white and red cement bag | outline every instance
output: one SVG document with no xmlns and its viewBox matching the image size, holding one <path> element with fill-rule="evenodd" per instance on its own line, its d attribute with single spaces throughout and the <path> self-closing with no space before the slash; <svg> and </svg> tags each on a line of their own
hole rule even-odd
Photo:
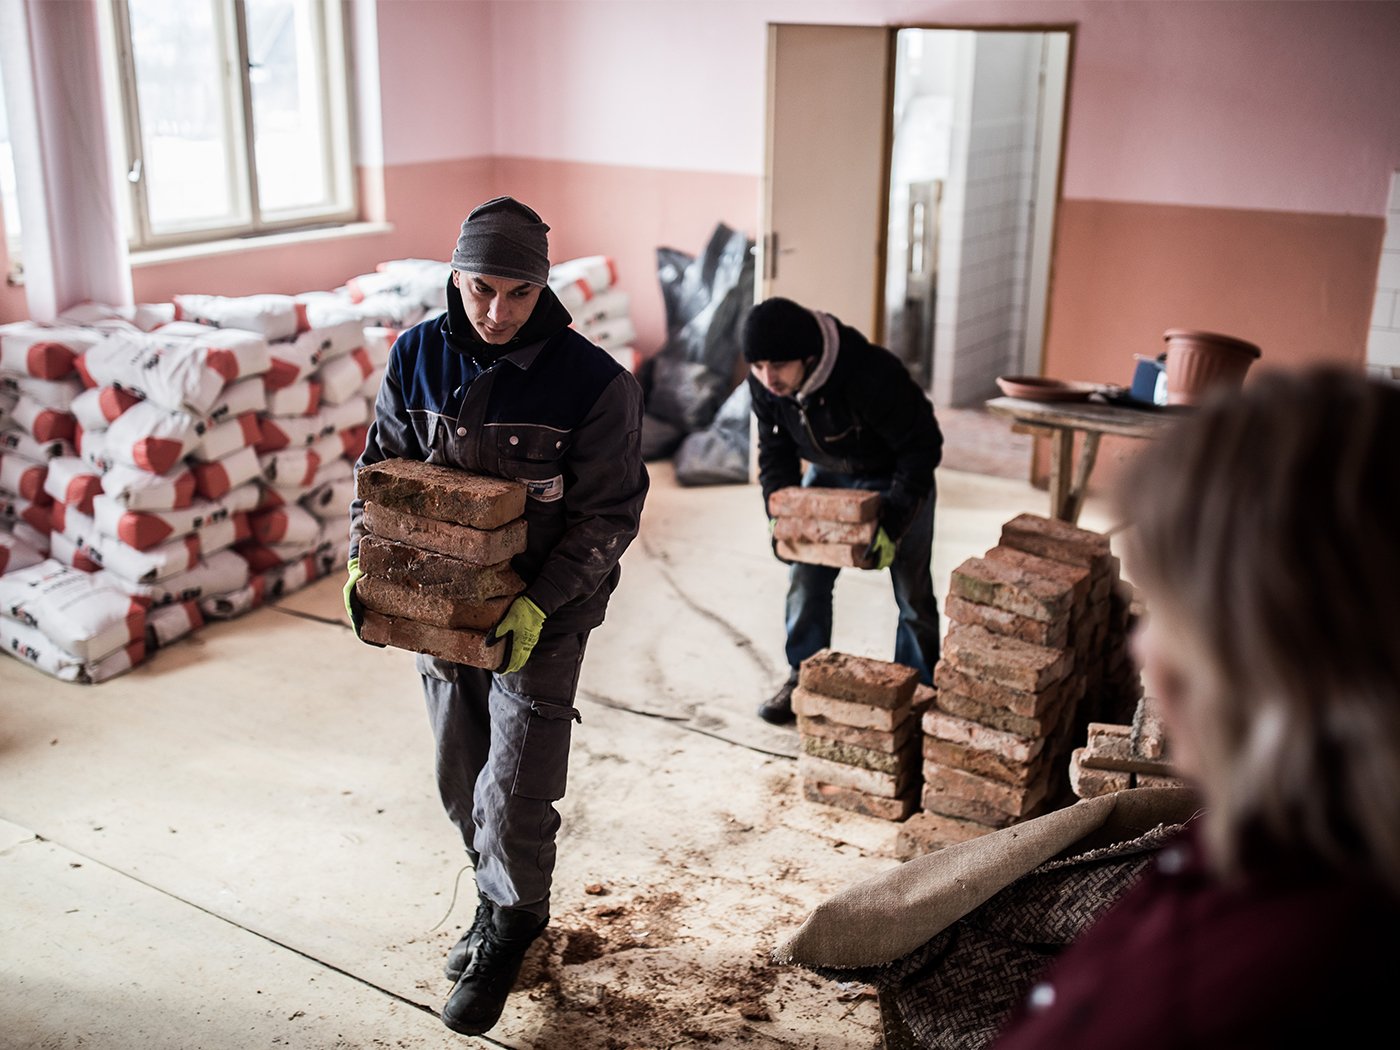
<svg viewBox="0 0 1400 1050">
<path fill-rule="evenodd" d="M 47 556 L 42 552 L 11 532 L 0 528 L 0 575 L 12 572 L 38 564 Z"/>
<path fill-rule="evenodd" d="M 55 506 L 45 494 L 45 502 L 41 504 L 6 492 L 0 492 L 0 528 L 14 529 L 18 524 L 24 524 L 45 536 L 52 528 L 51 507 Z"/>
<path fill-rule="evenodd" d="M 153 608 L 181 601 L 196 600 L 208 594 L 222 594 L 247 585 L 250 573 L 247 562 L 231 548 L 203 557 L 193 568 L 163 580 L 148 584 L 135 584 L 109 572 L 97 574 L 115 587 L 135 596 L 145 598 Z"/>
<path fill-rule="evenodd" d="M 0 370 L 44 380 L 62 379 L 73 372 L 77 358 L 100 338 L 99 333 L 76 326 L 23 321 L 0 325 Z"/>
<path fill-rule="evenodd" d="M 190 454 L 190 458 L 202 462 L 216 461 L 241 448 L 255 446 L 261 438 L 261 424 L 257 412 L 245 412 L 212 426 L 206 431 L 200 444 Z"/>
<path fill-rule="evenodd" d="M 196 600 L 173 603 L 153 608 L 148 616 L 145 640 L 148 653 L 167 646 L 204 626 L 205 620 Z"/>
<path fill-rule="evenodd" d="M 37 463 L 46 463 L 57 456 L 74 455 L 75 447 L 67 440 L 53 440 L 41 442 L 25 430 L 13 428 L 0 431 L 0 452 L 10 451 Z"/>
<path fill-rule="evenodd" d="M 204 419 L 182 411 L 173 411 L 149 401 L 142 401 L 129 409 L 110 423 L 105 433 L 105 448 L 108 457 L 155 474 L 165 474 L 200 444 L 207 425 Z"/>
<path fill-rule="evenodd" d="M 102 493 L 102 475 L 79 456 L 56 457 L 49 461 L 43 489 L 57 503 L 73 506 L 86 515 L 92 515 L 92 498 Z"/>
<path fill-rule="evenodd" d="M 57 440 L 72 442 L 76 420 L 72 412 L 46 406 L 27 395 L 20 395 L 11 414 L 14 423 L 29 433 L 40 443 Z"/>
<path fill-rule="evenodd" d="M 192 469 L 183 465 L 167 473 L 158 474 L 122 463 L 115 463 L 101 475 L 102 493 L 128 511 L 161 511 L 182 509 L 192 506 L 196 497 L 196 480 Z"/>
<path fill-rule="evenodd" d="M 303 489 L 313 484 L 317 472 L 323 464 L 343 456 L 343 445 L 339 435 L 331 434 L 308 447 L 283 450 L 260 455 L 259 460 L 262 470 L 262 478 L 267 484 L 283 488 Z"/>
<path fill-rule="evenodd" d="M 300 416 L 313 414 L 319 409 L 321 402 L 321 386 L 318 381 L 311 379 L 301 379 L 291 384 L 276 390 L 269 390 L 267 397 L 267 413 L 272 416 Z"/>
<path fill-rule="evenodd" d="M 116 386 L 170 410 L 182 411 L 197 416 L 207 416 L 238 372 L 237 358 L 228 350 L 209 349 L 185 337 L 164 337 L 157 333 L 116 333 L 107 336 L 78 358 L 77 367 L 88 386 Z"/>
<path fill-rule="evenodd" d="M 324 363 L 317 369 L 315 376 L 321 382 L 323 400 L 331 404 L 337 404 L 356 394 L 368 376 L 374 371 L 375 365 L 367 352 L 361 347 L 346 355 Z"/>
<path fill-rule="evenodd" d="M 253 448 L 245 446 L 216 461 L 196 463 L 193 468 L 197 494 L 207 499 L 218 499 L 236 487 L 261 477 L 261 465 Z"/>
<path fill-rule="evenodd" d="M 48 380 L 13 374 L 0 371 L 0 390 L 26 396 L 47 407 L 71 412 L 72 401 L 86 388 L 84 381 L 77 372 L 58 380 Z"/>
<path fill-rule="evenodd" d="M 0 452 L 0 490 L 31 501 L 47 502 L 50 497 L 46 490 L 46 479 L 53 460 L 39 463 L 12 452 Z"/>
<path fill-rule="evenodd" d="M 79 425 L 88 431 L 104 430 L 125 411 L 142 400 L 137 395 L 114 387 L 107 386 L 87 388 L 72 400 L 71 410 Z"/>
<path fill-rule="evenodd" d="M 255 376 L 229 384 L 217 399 L 207 416 L 209 422 L 217 424 L 247 413 L 262 413 L 266 411 L 267 401 L 265 381 L 262 376 Z"/>
<path fill-rule="evenodd" d="M 259 294 L 237 297 L 190 294 L 178 294 L 173 297 L 176 321 L 187 321 L 222 329 L 238 329 L 257 334 L 265 340 L 288 339 L 307 327 L 305 312 L 291 295 Z"/>
<path fill-rule="evenodd" d="M 155 511 L 130 511 L 112 497 L 105 495 L 94 498 L 94 519 L 99 530 L 139 550 L 147 550 L 158 545 L 188 534 L 205 525 L 228 517 L 235 512 L 252 510 L 259 498 L 258 485 L 250 484 L 236 488 L 218 500 L 195 499 L 189 507 Z"/>
<path fill-rule="evenodd" d="M 85 661 L 76 655 L 65 651 L 41 631 L 9 619 L 0 617 L 0 644 L 5 651 L 56 679 L 83 684 L 98 683 L 114 677 L 141 663 L 145 658 L 145 640 L 133 642 L 121 649 L 96 661 Z"/>
<path fill-rule="evenodd" d="M 38 564 L 0 577 L 0 614 L 41 631 L 61 648 L 85 661 L 95 661 L 144 637 L 147 603 L 106 585 L 97 575 L 86 573 L 51 558 Z"/>
</svg>

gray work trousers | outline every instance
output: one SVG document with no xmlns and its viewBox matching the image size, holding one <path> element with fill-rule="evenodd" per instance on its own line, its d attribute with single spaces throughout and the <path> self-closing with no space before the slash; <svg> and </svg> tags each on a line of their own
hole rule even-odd
<svg viewBox="0 0 1400 1050">
<path fill-rule="evenodd" d="M 552 803 L 564 797 L 572 723 L 582 719 L 573 703 L 588 632 L 550 632 L 547 625 L 524 667 L 514 674 L 500 674 L 420 656 L 419 661 L 429 718 L 436 742 L 435 766 L 439 793 L 448 816 L 460 829 L 466 848 L 476 855 L 476 881 L 479 890 L 499 906 L 522 909 L 547 920 L 560 817 Z"/>
</svg>

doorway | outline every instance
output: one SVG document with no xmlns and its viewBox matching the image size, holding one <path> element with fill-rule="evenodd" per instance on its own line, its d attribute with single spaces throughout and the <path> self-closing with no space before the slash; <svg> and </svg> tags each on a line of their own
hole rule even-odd
<svg viewBox="0 0 1400 1050">
<path fill-rule="evenodd" d="M 833 313 L 898 354 L 938 407 L 976 406 L 995 394 L 998 374 L 1040 373 L 1069 63 L 1071 30 L 957 29 L 770 25 L 768 127 L 757 296 L 783 295 Z M 833 227 L 849 227 L 855 216 L 861 228 L 830 237 Z"/>
</svg>

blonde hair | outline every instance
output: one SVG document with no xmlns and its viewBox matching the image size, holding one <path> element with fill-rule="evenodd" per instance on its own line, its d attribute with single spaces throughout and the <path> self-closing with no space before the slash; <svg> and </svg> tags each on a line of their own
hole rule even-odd
<svg viewBox="0 0 1400 1050">
<path fill-rule="evenodd" d="M 1209 699 L 1185 712 L 1200 750 L 1198 781 L 1206 806 L 1204 829 L 1210 860 L 1224 873 L 1239 872 L 1258 848 L 1300 854 L 1339 870 L 1369 874 L 1400 894 L 1400 388 L 1329 367 L 1298 372 L 1260 372 L 1246 390 L 1213 398 L 1151 445 L 1133 464 L 1117 493 L 1118 510 L 1132 527 L 1123 535 L 1129 576 L 1142 587 L 1149 617 L 1155 605 L 1191 634 L 1188 655 Z"/>
</svg>

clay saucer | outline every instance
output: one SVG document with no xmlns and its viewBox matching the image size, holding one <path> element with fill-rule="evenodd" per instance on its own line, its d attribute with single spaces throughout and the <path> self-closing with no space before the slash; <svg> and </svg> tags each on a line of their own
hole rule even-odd
<svg viewBox="0 0 1400 1050">
<path fill-rule="evenodd" d="M 1006 397 L 1037 401 L 1085 401 L 1102 389 L 1102 385 L 1083 382 L 1066 381 L 1045 377 L 1020 375 L 998 377 L 996 383 Z"/>
</svg>

